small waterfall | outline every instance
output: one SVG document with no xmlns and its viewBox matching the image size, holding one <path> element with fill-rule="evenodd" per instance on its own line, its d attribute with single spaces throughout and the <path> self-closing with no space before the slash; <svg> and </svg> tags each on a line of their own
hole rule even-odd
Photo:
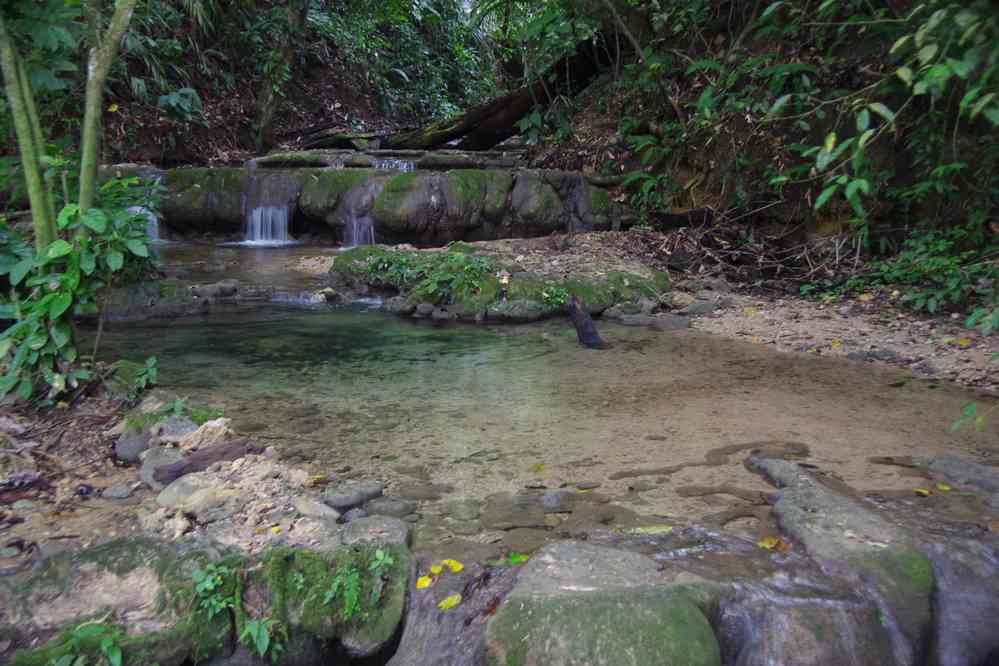
<svg viewBox="0 0 999 666">
<path fill-rule="evenodd" d="M 374 229 L 371 218 L 367 215 L 351 217 L 345 226 L 345 241 L 346 245 L 353 247 L 361 245 L 371 245 L 375 244 Z"/>
<path fill-rule="evenodd" d="M 409 172 L 415 170 L 415 163 L 411 161 L 406 160 L 386 158 L 387 159 L 378 159 L 373 162 L 373 168 L 380 170 L 393 170 L 403 172 Z"/>
<path fill-rule="evenodd" d="M 135 216 L 145 217 L 146 221 L 146 233 L 151 242 L 161 242 L 159 227 L 159 220 L 155 213 L 145 206 L 130 206 L 125 211 Z"/>
<path fill-rule="evenodd" d="M 270 246 L 291 244 L 295 242 L 289 233 L 290 223 L 299 192 L 299 184 L 293 179 L 279 172 L 259 173 L 254 162 L 249 162 L 248 169 L 247 190 L 244 195 L 244 212 L 246 227 L 245 244 Z"/>
</svg>

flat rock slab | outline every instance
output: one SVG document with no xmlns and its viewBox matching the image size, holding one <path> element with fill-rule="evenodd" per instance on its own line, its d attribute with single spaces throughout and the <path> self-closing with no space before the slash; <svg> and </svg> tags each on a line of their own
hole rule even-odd
<svg viewBox="0 0 999 666">
<path fill-rule="evenodd" d="M 362 484 L 340 484 L 330 485 L 323 493 L 323 502 L 340 512 L 344 512 L 361 505 L 382 495 L 384 488 L 380 483 L 364 483 Z"/>
<path fill-rule="evenodd" d="M 382 545 L 409 545 L 410 529 L 407 523 L 396 518 L 385 516 L 369 516 L 353 520 L 344 527 L 340 537 L 344 544 L 350 545 L 364 543 Z"/>
<path fill-rule="evenodd" d="M 645 666 L 651 664 L 671 666 L 713 666 L 721 664 L 720 647 L 704 614 L 681 585 L 671 585 L 653 560 L 639 554 L 576 542 L 561 542 L 545 547 L 524 566 L 516 585 L 489 621 L 486 632 L 487 660 L 511 666 L 530 664 L 589 666 Z"/>
<path fill-rule="evenodd" d="M 378 515 L 399 518 L 403 518 L 414 512 L 416 508 L 416 504 L 414 502 L 393 497 L 379 497 L 367 502 L 364 506 L 364 510 L 370 515 Z"/>
</svg>

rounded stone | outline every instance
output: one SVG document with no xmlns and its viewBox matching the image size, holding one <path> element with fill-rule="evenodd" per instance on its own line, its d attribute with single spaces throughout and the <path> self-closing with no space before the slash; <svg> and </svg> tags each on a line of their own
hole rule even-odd
<svg viewBox="0 0 999 666">
<path fill-rule="evenodd" d="M 369 515 L 379 515 L 402 518 L 410 514 L 415 510 L 416 506 L 414 502 L 393 497 L 378 497 L 367 502 L 363 507 Z"/>
<path fill-rule="evenodd" d="M 324 503 L 342 513 L 348 510 L 359 506 L 382 495 L 385 487 L 378 483 L 364 483 L 362 484 L 341 484 L 331 485 L 324 491 L 322 499 Z"/>
</svg>

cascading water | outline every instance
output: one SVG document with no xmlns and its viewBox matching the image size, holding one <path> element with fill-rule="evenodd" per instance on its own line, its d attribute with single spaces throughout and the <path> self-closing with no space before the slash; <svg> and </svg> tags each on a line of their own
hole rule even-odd
<svg viewBox="0 0 999 666">
<path fill-rule="evenodd" d="M 279 172 L 259 173 L 252 162 L 248 166 L 247 190 L 244 195 L 244 212 L 246 227 L 244 244 L 270 246 L 291 244 L 295 242 L 289 233 L 290 222 L 298 195 L 300 186 L 295 180 Z"/>
<path fill-rule="evenodd" d="M 345 244 L 352 247 L 362 245 L 371 245 L 375 244 L 374 229 L 371 218 L 366 215 L 362 216 L 352 216 L 345 227 Z"/>
<path fill-rule="evenodd" d="M 410 172 L 415 170 L 415 163 L 407 160 L 395 159 L 388 158 L 386 159 L 379 159 L 374 161 L 373 166 L 375 169 L 382 170 L 393 170 L 403 172 Z"/>
</svg>

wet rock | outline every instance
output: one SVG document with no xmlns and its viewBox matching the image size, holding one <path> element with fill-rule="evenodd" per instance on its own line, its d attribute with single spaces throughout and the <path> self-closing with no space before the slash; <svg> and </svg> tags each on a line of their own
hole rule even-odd
<svg viewBox="0 0 999 666">
<path fill-rule="evenodd" d="M 776 495 L 773 511 L 783 531 L 804 545 L 807 552 L 828 572 L 844 579 L 859 589 L 873 589 L 869 596 L 877 599 L 885 631 L 891 638 L 896 659 L 907 664 L 922 663 L 932 627 L 932 603 L 934 576 L 930 561 L 916 546 L 910 536 L 892 524 L 847 498 L 832 492 L 792 462 L 751 456 L 748 462 L 750 468 L 761 473 L 781 489 Z"/>
<path fill-rule="evenodd" d="M 416 309 L 416 305 L 411 304 L 405 297 L 399 296 L 398 296 L 387 299 L 384 303 L 385 310 L 391 313 L 401 315 L 410 315 L 414 313 Z"/>
<path fill-rule="evenodd" d="M 396 518 L 385 516 L 370 516 L 353 520 L 344 527 L 341 536 L 342 542 L 347 545 L 366 543 L 378 545 L 408 545 L 410 529 L 408 524 Z"/>
<path fill-rule="evenodd" d="M 441 499 L 443 494 L 451 491 L 451 487 L 443 484 L 419 483 L 406 483 L 398 486 L 393 489 L 395 495 L 403 499 L 418 501 L 433 501 Z"/>
<path fill-rule="evenodd" d="M 593 490 L 601 487 L 603 485 L 599 482 L 584 481 L 580 482 L 576 482 L 575 487 L 579 490 L 584 491 L 589 490 Z"/>
<path fill-rule="evenodd" d="M 131 463 L 139 462 L 141 454 L 149 448 L 152 437 L 146 430 L 127 430 L 116 440 L 114 447 L 115 457 L 122 462 Z"/>
<path fill-rule="evenodd" d="M 190 287 L 191 294 L 196 297 L 209 300 L 215 300 L 229 298 L 235 298 L 239 291 L 239 282 L 236 280 L 228 279 L 215 283 L 200 285 L 195 285 Z"/>
<path fill-rule="evenodd" d="M 668 586 L 653 559 L 633 553 L 575 542 L 561 542 L 544 547 L 522 568 L 515 587 L 499 606 L 486 628 L 487 662 L 515 665 L 540 664 L 555 666 L 582 664 L 613 664 L 617 666 L 668 664 L 691 666 L 715 666 L 721 663 L 720 648 L 706 617 L 681 586 Z"/>
<path fill-rule="evenodd" d="M 120 500 L 129 498 L 133 492 L 133 487 L 131 483 L 126 482 L 122 482 L 103 489 L 102 496 L 107 499 Z"/>
<path fill-rule="evenodd" d="M 538 321 L 554 313 L 555 309 L 538 302 L 522 299 L 494 303 L 488 307 L 486 313 L 486 319 L 514 323 L 526 323 Z"/>
<path fill-rule="evenodd" d="M 641 314 L 630 314 L 628 315 L 622 315 L 617 318 L 618 323 L 627 326 L 650 326 L 657 321 L 657 317 Z"/>
<path fill-rule="evenodd" d="M 142 457 L 142 465 L 140 469 L 140 479 L 149 487 L 158 491 L 163 489 L 164 485 L 154 479 L 154 474 L 157 469 L 181 462 L 184 458 L 183 453 L 177 449 L 170 447 L 155 446 L 145 451 Z"/>
<path fill-rule="evenodd" d="M 293 500 L 293 506 L 298 513 L 305 517 L 326 520 L 332 522 L 337 522 L 340 518 L 340 513 L 334 509 L 322 503 L 306 497 L 298 497 Z"/>
<path fill-rule="evenodd" d="M 458 318 L 456 313 L 454 313 L 443 307 L 438 307 L 433 310 L 430 316 L 433 321 L 440 322 L 447 322 L 452 321 Z"/>
<path fill-rule="evenodd" d="M 927 468 L 931 473 L 943 477 L 955 485 L 964 487 L 971 486 L 987 493 L 999 493 L 999 468 L 983 465 L 955 455 L 945 455 L 939 457 L 917 460 L 916 462 Z"/>
<path fill-rule="evenodd" d="M 486 497 L 486 503 L 481 516 L 482 523 L 487 529 L 507 530 L 517 528 L 546 528 L 545 512 L 539 501 L 535 497 L 515 496 L 505 492 Z"/>
<path fill-rule="evenodd" d="M 700 316 L 709 314 L 713 312 L 718 308 L 718 304 L 714 302 L 705 300 L 697 300 L 678 311 L 678 314 L 686 316 Z"/>
<path fill-rule="evenodd" d="M 323 494 L 322 501 L 338 511 L 343 512 L 360 505 L 382 495 L 384 489 L 383 485 L 376 483 L 346 484 L 334 484 L 327 487 Z"/>
<path fill-rule="evenodd" d="M 604 318 L 621 321 L 628 315 L 639 315 L 643 314 L 642 307 L 636 303 L 624 302 L 626 303 L 619 303 L 605 310 L 601 316 Z"/>
<path fill-rule="evenodd" d="M 690 319 L 684 316 L 671 314 L 658 314 L 650 324 L 653 329 L 658 330 L 665 331 L 682 330 L 690 328 Z"/>
<path fill-rule="evenodd" d="M 469 536 L 477 534 L 482 531 L 482 525 L 480 521 L 476 520 L 452 520 L 447 523 L 447 527 L 453 534 L 464 536 Z"/>
<path fill-rule="evenodd" d="M 544 492 L 541 496 L 541 503 L 545 513 L 554 513 L 571 511 L 573 504 L 573 492 L 561 489 L 559 490 L 549 490 Z"/>
<path fill-rule="evenodd" d="M 428 303 L 419 303 L 415 308 L 413 315 L 414 317 L 425 318 L 430 317 L 435 309 L 435 305 Z"/>
<path fill-rule="evenodd" d="M 443 508 L 445 513 L 455 520 L 460 521 L 469 521 L 477 519 L 481 513 L 481 502 L 473 499 L 459 499 L 446 503 Z"/>
<path fill-rule="evenodd" d="M 723 597 L 716 629 L 722 644 L 724 663 L 742 666 L 768 666 L 774 664 L 793 664 L 797 666 L 824 666 L 836 664 L 850 664 L 854 666 L 881 666 L 895 663 L 891 641 L 881 625 L 878 609 L 870 600 L 840 592 L 820 588 L 813 591 L 787 588 L 787 581 L 778 579 L 774 588 L 753 584 L 731 588 L 734 594 Z"/>
<path fill-rule="evenodd" d="M 150 431 L 153 438 L 154 442 L 161 445 L 166 444 L 179 444 L 182 439 L 186 436 L 197 431 L 199 426 L 187 417 L 171 415 L 151 427 Z"/>
<path fill-rule="evenodd" d="M 505 532 L 501 542 L 505 549 L 511 552 L 524 553 L 532 553 L 557 537 L 551 531 L 540 529 L 517 528 Z"/>
<path fill-rule="evenodd" d="M 365 511 L 370 515 L 375 515 L 388 516 L 398 518 L 403 518 L 411 513 L 415 510 L 416 506 L 414 502 L 392 497 L 380 497 L 367 502 L 364 506 Z"/>
<path fill-rule="evenodd" d="M 24 512 L 33 510 L 36 507 L 35 502 L 30 500 L 22 499 L 16 501 L 11 504 L 11 508 L 15 511 Z"/>
<path fill-rule="evenodd" d="M 342 522 L 351 522 L 358 519 L 367 517 L 368 515 L 364 508 L 356 507 L 345 512 L 342 516 Z"/>
<path fill-rule="evenodd" d="M 696 299 L 693 295 L 683 292 L 674 292 L 671 297 L 670 301 L 671 305 L 674 310 L 679 310 L 687 307 L 694 303 Z"/>
<path fill-rule="evenodd" d="M 205 422 L 195 431 L 182 436 L 177 444 L 182 451 L 191 451 L 205 448 L 216 445 L 236 436 L 231 427 L 232 423 L 231 419 L 225 418 L 219 418 Z"/>
</svg>

